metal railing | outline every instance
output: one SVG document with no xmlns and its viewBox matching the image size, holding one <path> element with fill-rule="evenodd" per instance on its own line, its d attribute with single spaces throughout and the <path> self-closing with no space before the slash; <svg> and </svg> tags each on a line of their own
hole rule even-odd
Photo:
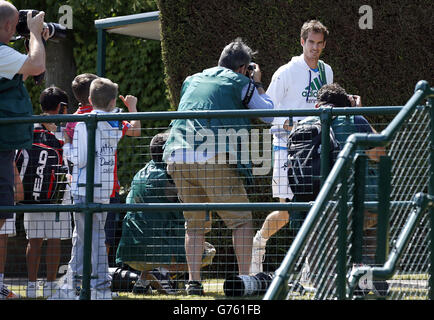
<svg viewBox="0 0 434 320">
<path fill-rule="evenodd" d="M 260 110 L 173 112 L 149 112 L 106 114 L 38 116 L 15 118 L 11 121 L 19 123 L 58 122 L 74 122 L 81 121 L 86 123 L 88 135 L 88 171 L 86 185 L 86 200 L 84 204 L 64 205 L 33 205 L 1 206 L 0 211 L 4 212 L 11 211 L 19 213 L 26 212 L 45 212 L 68 211 L 82 212 L 86 213 L 85 230 L 85 241 L 83 263 L 83 288 L 80 299 L 90 299 L 92 216 L 94 212 L 111 211 L 119 212 L 131 211 L 174 210 L 204 210 L 208 211 L 217 210 L 285 210 L 294 211 L 309 210 L 309 213 L 301 229 L 298 233 L 280 268 L 276 272 L 276 276 L 264 299 L 280 299 L 286 297 L 288 289 L 288 275 L 294 267 L 295 259 L 301 252 L 303 245 L 330 194 L 332 187 L 338 183 L 339 176 L 348 164 L 349 156 L 358 144 L 374 146 L 385 145 L 401 124 L 422 99 L 432 94 L 426 82 L 418 84 L 415 94 L 403 108 L 395 106 L 383 107 L 341 108 L 325 108 L 301 110 Z M 348 141 L 331 171 L 327 166 L 328 161 L 327 144 L 328 139 L 322 139 L 326 143 L 322 149 L 322 160 L 321 175 L 324 183 L 320 193 L 315 203 L 288 203 L 266 202 L 244 203 L 184 203 L 180 204 L 166 203 L 120 204 L 101 204 L 93 202 L 94 185 L 95 130 L 98 121 L 123 120 L 161 120 L 227 117 L 236 117 L 241 115 L 248 118 L 294 116 L 319 116 L 321 119 L 324 137 L 328 134 L 332 117 L 338 115 L 357 115 L 397 115 L 389 126 L 380 135 L 353 134 Z M 338 285 L 339 298 L 344 298 L 345 282 L 341 279 Z M 365 207 L 376 207 L 380 204 L 366 202 Z M 0 125 L 10 122 L 12 119 L 0 119 Z M 399 205 L 399 201 L 392 201 L 394 205 Z M 342 269 L 343 264 L 343 260 L 339 262 Z M 350 201 L 347 205 L 354 205 Z"/>
<path fill-rule="evenodd" d="M 380 134 L 363 134 L 359 133 L 353 134 L 349 137 L 335 164 L 323 185 L 321 190 L 283 261 L 281 265 L 276 271 L 275 277 L 263 300 L 286 299 L 290 291 L 288 283 L 290 276 L 294 269 L 296 262 L 321 216 L 328 213 L 325 210 L 339 182 L 345 186 L 340 188 L 345 191 L 346 187 L 347 173 L 353 159 L 351 155 L 358 146 L 387 146 L 399 129 L 415 111 L 424 99 L 429 100 L 427 105 L 431 120 L 434 119 L 432 105 L 434 93 L 426 81 L 420 81 L 416 86 L 414 94 L 394 119 Z M 337 229 L 335 242 L 337 250 L 336 256 L 337 264 L 335 271 L 336 279 L 336 290 L 333 296 L 342 299 L 351 298 L 354 287 L 358 279 L 369 270 L 373 270 L 373 276 L 380 279 L 391 277 L 398 261 L 413 231 L 421 212 L 426 206 L 411 214 L 388 259 L 383 267 L 375 268 L 364 266 L 356 269 L 350 278 L 350 282 L 347 289 L 348 236 L 347 232 L 348 216 L 348 208 L 346 195 L 343 191 L 336 208 L 338 212 L 334 218 L 337 222 Z M 388 233 L 387 225 L 388 221 L 387 211 L 391 205 L 387 188 L 390 183 L 390 175 L 388 182 L 386 177 L 386 188 L 380 198 L 378 220 L 378 225 L 383 227 L 378 236 L 387 237 Z M 429 151 L 430 155 L 429 184 L 429 192 L 431 195 L 434 185 L 433 158 L 433 129 L 430 121 Z M 364 199 L 354 197 L 354 215 L 363 218 L 364 204 Z M 432 285 L 432 264 L 434 252 L 430 250 L 431 260 L 429 298 L 434 298 L 434 289 Z M 360 241 L 361 223 L 354 224 L 356 229 L 352 234 L 353 238 L 358 236 Z M 385 240 L 378 244 L 383 247 L 380 254 L 385 255 Z M 354 186 L 355 193 L 362 190 L 361 185 Z M 365 171 L 359 167 L 355 174 L 362 172 L 362 179 Z M 431 247 L 433 242 L 432 228 L 430 229 Z M 325 296 L 316 294 L 315 298 L 321 299 Z M 360 162 L 356 158 L 355 166 L 360 166 Z M 431 225 L 434 218 L 430 207 L 431 219 Z M 353 253 L 358 243 L 353 242 Z M 380 173 L 387 171 L 387 164 Z"/>
</svg>

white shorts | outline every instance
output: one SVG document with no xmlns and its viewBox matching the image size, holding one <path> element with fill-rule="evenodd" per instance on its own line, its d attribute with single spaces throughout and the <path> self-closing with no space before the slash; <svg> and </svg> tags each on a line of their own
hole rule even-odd
<svg viewBox="0 0 434 320">
<path fill-rule="evenodd" d="M 27 239 L 39 238 L 48 239 L 68 239 L 72 237 L 71 224 L 71 216 L 69 212 L 61 212 L 57 213 L 53 212 L 46 213 L 34 212 L 29 213 L 24 213 L 24 225 L 26 232 Z"/>
<path fill-rule="evenodd" d="M 272 189 L 273 197 L 283 199 L 287 199 L 292 200 L 294 195 L 289 185 L 288 176 L 288 163 L 287 159 L 288 157 L 288 153 L 287 149 L 283 147 L 279 147 L 275 146 L 273 149 L 273 170 Z"/>
<path fill-rule="evenodd" d="M 16 217 L 15 212 L 13 218 L 7 219 L 0 230 L 0 235 L 4 235 L 7 234 L 9 238 L 10 237 L 14 237 L 16 234 L 16 229 L 15 222 L 16 220 L 15 215 Z"/>
</svg>

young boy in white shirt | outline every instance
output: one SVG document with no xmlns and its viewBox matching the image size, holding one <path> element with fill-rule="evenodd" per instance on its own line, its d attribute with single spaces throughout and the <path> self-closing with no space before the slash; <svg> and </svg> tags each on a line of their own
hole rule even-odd
<svg viewBox="0 0 434 320">
<path fill-rule="evenodd" d="M 115 156 L 118 143 L 122 136 L 122 127 L 120 121 L 99 121 L 95 133 L 95 151 L 94 188 L 94 203 L 109 204 L 113 186 L 113 173 L 115 169 Z M 93 213 L 92 236 L 92 275 L 97 277 L 91 279 L 91 299 L 111 299 L 111 293 L 110 289 L 111 281 L 108 268 L 108 259 L 105 244 L 105 234 L 104 229 L 107 213 L 103 212 Z M 78 122 L 74 130 L 74 136 L 72 144 L 68 144 L 67 148 L 73 148 L 67 152 L 74 164 L 73 175 L 72 192 L 75 205 L 86 202 L 86 177 L 88 168 L 87 157 L 87 130 L 85 122 Z M 64 295 L 60 298 L 74 299 L 77 276 L 78 265 L 83 260 L 85 215 L 83 212 L 74 212 L 74 218 L 76 233 L 73 243 L 67 276 L 67 285 L 62 287 Z M 115 109 L 118 92 L 118 85 L 105 78 L 98 78 L 91 83 L 89 100 L 93 107 L 92 114 L 103 114 L 110 113 Z M 137 98 L 129 95 L 124 100 L 131 106 L 137 104 Z"/>
</svg>

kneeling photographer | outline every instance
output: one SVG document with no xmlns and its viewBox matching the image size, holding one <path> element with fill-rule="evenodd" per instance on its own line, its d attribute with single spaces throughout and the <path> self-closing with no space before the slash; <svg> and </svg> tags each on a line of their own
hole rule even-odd
<svg viewBox="0 0 434 320">
<path fill-rule="evenodd" d="M 22 80 L 30 76 L 39 75 L 45 71 L 45 50 L 43 41 L 44 37 L 48 37 L 48 30 L 44 31 L 44 11 L 32 17 L 30 11 L 27 16 L 27 25 L 30 32 L 28 54 L 23 54 L 8 46 L 15 33 L 19 18 L 19 12 L 12 4 L 4 0 L 0 0 L 0 118 L 10 118 L 28 116 L 32 115 L 32 106 L 30 98 Z M 0 170 L 0 205 L 14 205 L 14 173 L 13 162 L 15 150 L 32 147 L 33 123 L 9 123 L 0 125 L 0 161 L 1 165 Z M 0 228 L 7 218 L 12 218 L 13 212 L 0 213 Z"/>
</svg>

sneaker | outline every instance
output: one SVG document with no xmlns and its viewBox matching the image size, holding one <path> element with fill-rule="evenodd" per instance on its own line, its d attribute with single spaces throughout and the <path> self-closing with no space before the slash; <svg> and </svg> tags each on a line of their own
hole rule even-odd
<svg viewBox="0 0 434 320">
<path fill-rule="evenodd" d="M 305 288 L 304 287 L 300 282 L 296 281 L 292 281 L 288 283 L 288 286 L 291 292 L 297 293 L 301 296 L 303 296 L 306 292 Z"/>
<path fill-rule="evenodd" d="M 68 284 L 64 284 L 59 288 L 57 289 L 56 293 L 47 298 L 47 300 L 76 300 L 79 298 L 76 294 L 76 292 L 75 288 L 73 288 L 67 285 Z"/>
<path fill-rule="evenodd" d="M 91 300 L 112 300 L 112 294 L 111 290 L 107 288 L 108 289 L 91 289 Z"/>
<path fill-rule="evenodd" d="M 32 299 L 37 298 L 38 285 L 34 282 L 28 282 L 28 285 L 26 289 L 26 296 L 28 299 Z"/>
<path fill-rule="evenodd" d="M 170 294 L 168 295 L 176 294 L 176 290 L 174 286 L 174 284 L 170 277 L 170 275 L 167 269 L 161 268 L 157 268 L 147 273 L 145 279 L 150 282 L 150 286 L 157 291 L 162 294 Z"/>
<path fill-rule="evenodd" d="M 52 282 L 50 281 L 49 283 L 48 281 L 44 283 L 43 288 L 43 297 L 45 298 L 49 298 L 58 293 L 59 288 L 58 283 L 54 281 Z"/>
<path fill-rule="evenodd" d="M 149 280 L 144 280 L 141 279 L 137 280 L 133 287 L 132 292 L 132 293 L 137 294 L 152 294 L 152 288 Z"/>
<path fill-rule="evenodd" d="M 19 297 L 20 296 L 16 294 L 5 285 L 2 285 L 0 288 L 0 300 L 5 299 L 18 299 Z"/>
<path fill-rule="evenodd" d="M 200 295 L 200 296 L 204 295 L 204 291 L 202 283 L 198 281 L 190 281 L 187 283 L 187 287 L 186 291 L 188 295 Z"/>
<path fill-rule="evenodd" d="M 265 258 L 266 246 L 266 242 L 261 236 L 260 231 L 258 231 L 253 239 L 252 253 L 252 257 L 250 269 L 250 274 L 253 275 L 263 272 L 263 262 Z"/>
</svg>

